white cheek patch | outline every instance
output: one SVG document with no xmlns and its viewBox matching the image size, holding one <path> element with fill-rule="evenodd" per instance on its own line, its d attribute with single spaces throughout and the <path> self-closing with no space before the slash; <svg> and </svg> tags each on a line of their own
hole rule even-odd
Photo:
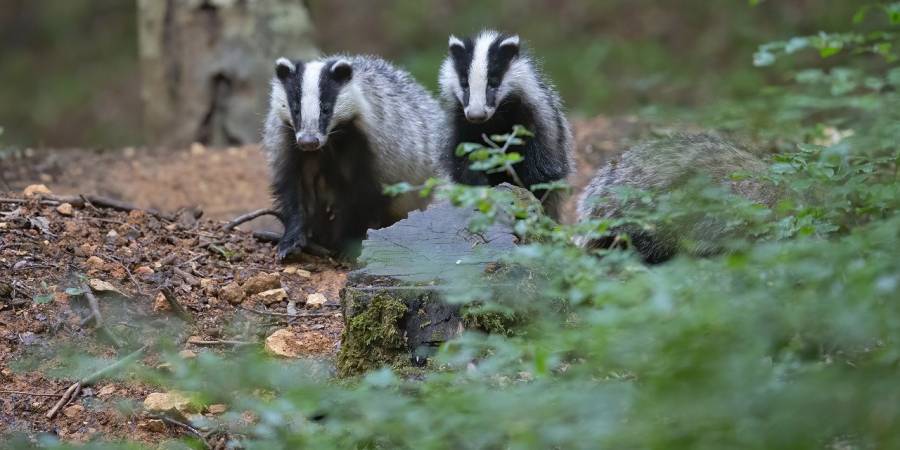
<svg viewBox="0 0 900 450">
<path fill-rule="evenodd" d="M 317 61 L 306 64 L 303 75 L 302 84 L 301 113 L 301 125 L 300 130 L 315 134 L 319 134 L 320 104 L 320 86 L 321 72 L 325 63 Z"/>
<path fill-rule="evenodd" d="M 293 124 L 288 103 L 287 94 L 280 80 L 274 79 L 271 84 L 270 109 L 277 111 L 278 116 L 285 122 Z"/>
<path fill-rule="evenodd" d="M 473 56 L 469 72 L 469 106 L 475 108 L 484 108 L 486 105 L 486 95 L 488 71 L 488 54 L 491 45 L 497 37 L 496 33 L 490 32 L 479 35 L 475 42 Z"/>
</svg>

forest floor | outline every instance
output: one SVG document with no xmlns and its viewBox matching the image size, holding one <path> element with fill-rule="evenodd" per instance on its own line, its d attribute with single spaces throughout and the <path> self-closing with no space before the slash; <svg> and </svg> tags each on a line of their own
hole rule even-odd
<svg viewBox="0 0 900 450">
<path fill-rule="evenodd" d="M 29 150 L 0 162 L 0 390 L 0 435 L 12 432 L 51 433 L 69 441 L 127 438 L 152 443 L 191 433 L 187 428 L 153 415 L 154 400 L 166 399 L 166 388 L 133 381 L 90 380 L 69 396 L 64 396 L 76 380 L 62 355 L 67 351 L 91 357 L 95 364 L 78 375 L 84 377 L 105 367 L 164 332 L 181 344 L 181 358 L 191 359 L 204 352 L 228 353 L 238 347 L 257 346 L 282 357 L 333 358 L 339 348 L 343 322 L 339 307 L 339 292 L 351 266 L 328 259 L 311 256 L 291 265 L 277 263 L 272 245 L 254 240 L 250 230 L 278 231 L 280 226 L 273 218 L 263 218 L 229 231 L 223 225 L 235 216 L 270 205 L 265 162 L 256 145 L 218 150 L 196 145 L 186 149 Z M 578 194 L 599 165 L 648 130 L 633 119 L 600 117 L 575 122 L 578 170 L 569 180 Z M 138 208 L 129 212 L 92 205 L 63 206 L 49 197 L 26 197 L 23 189 L 32 184 L 46 184 L 56 196 L 92 194 L 126 201 Z M 167 369 L 153 350 L 137 354 L 148 368 Z M 189 413 L 213 417 L 228 406 L 217 406 Z M 574 195 L 565 208 L 564 220 L 574 220 Z M 123 400 L 140 406 L 130 411 L 121 407 Z"/>
</svg>

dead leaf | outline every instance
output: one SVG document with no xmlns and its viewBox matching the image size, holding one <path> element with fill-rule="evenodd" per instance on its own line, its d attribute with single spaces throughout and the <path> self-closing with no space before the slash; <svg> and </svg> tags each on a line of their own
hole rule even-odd
<svg viewBox="0 0 900 450">
<path fill-rule="evenodd" d="M 121 295 L 125 295 L 123 293 L 110 283 L 99 279 L 90 279 L 88 284 L 93 291 L 100 292 L 115 292 Z"/>
</svg>

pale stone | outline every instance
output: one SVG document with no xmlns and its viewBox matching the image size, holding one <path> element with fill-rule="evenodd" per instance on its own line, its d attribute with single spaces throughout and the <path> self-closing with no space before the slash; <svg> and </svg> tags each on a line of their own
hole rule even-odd
<svg viewBox="0 0 900 450">
<path fill-rule="evenodd" d="M 59 205 L 58 205 L 56 209 L 59 214 L 66 216 L 71 216 L 73 213 L 73 208 L 71 204 L 69 203 L 63 203 Z"/>
<path fill-rule="evenodd" d="M 323 294 L 319 293 L 316 293 L 307 295 L 306 305 L 317 308 L 323 305 L 327 302 L 327 298 Z"/>
</svg>

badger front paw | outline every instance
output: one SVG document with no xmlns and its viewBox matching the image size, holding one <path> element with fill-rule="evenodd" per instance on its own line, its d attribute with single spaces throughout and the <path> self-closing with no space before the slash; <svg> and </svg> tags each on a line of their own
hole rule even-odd
<svg viewBox="0 0 900 450">
<path fill-rule="evenodd" d="M 280 240 L 277 246 L 277 255 L 280 261 L 286 261 L 297 257 L 302 253 L 303 249 L 307 244 L 307 239 L 301 232 L 297 231 L 298 232 L 286 232 Z"/>
</svg>

